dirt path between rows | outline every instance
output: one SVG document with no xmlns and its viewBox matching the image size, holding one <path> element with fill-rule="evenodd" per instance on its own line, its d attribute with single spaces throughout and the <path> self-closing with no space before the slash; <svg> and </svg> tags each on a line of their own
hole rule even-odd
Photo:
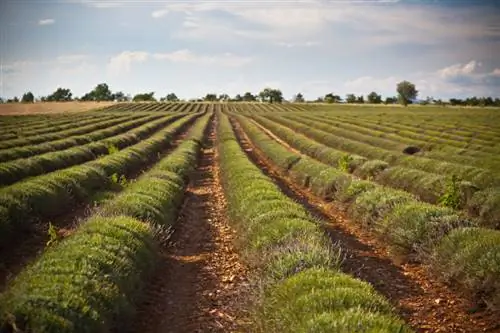
<svg viewBox="0 0 500 333">
<path fill-rule="evenodd" d="M 12 238 L 6 246 L 0 250 L 0 293 L 4 290 L 10 280 L 14 278 L 22 269 L 36 258 L 43 252 L 46 243 L 49 239 L 48 230 L 48 225 L 49 221 L 54 225 L 60 238 L 64 238 L 71 234 L 80 224 L 83 221 L 96 212 L 102 203 L 95 204 L 94 202 L 83 202 L 74 206 L 72 210 L 58 216 L 36 223 L 28 230 L 12 236 Z M 196 120 L 188 123 L 180 129 L 172 142 L 161 151 L 157 158 L 153 158 L 147 165 L 143 165 L 139 168 L 133 170 L 125 175 L 128 182 L 134 181 L 177 147 L 185 138 L 190 129 Z M 99 193 L 107 193 L 107 199 L 114 197 L 122 190 L 118 187 L 115 189 L 104 189 Z"/>
<path fill-rule="evenodd" d="M 378 240 L 374 234 L 360 228 L 346 216 L 346 214 L 333 203 L 328 203 L 315 196 L 308 191 L 298 186 L 278 169 L 252 144 L 235 119 L 231 120 L 242 147 L 253 162 L 268 176 L 277 184 L 286 195 L 305 206 L 313 215 L 325 221 L 324 230 L 334 242 L 339 244 L 344 251 L 345 257 L 342 268 L 347 273 L 372 284 L 376 290 L 389 299 L 396 308 L 403 319 L 417 332 L 465 333 L 484 332 L 500 332 L 499 314 L 490 312 L 482 311 L 472 314 L 474 306 L 471 302 L 459 296 L 443 284 L 436 281 L 430 277 L 422 265 L 414 264 L 399 264 L 393 261 L 389 254 L 387 246 Z"/>
<path fill-rule="evenodd" d="M 215 120 L 210 125 L 208 139 L 202 152 L 198 166 L 187 189 L 184 205 L 174 229 L 170 244 L 164 248 L 158 270 L 147 292 L 146 301 L 140 308 L 137 323 L 130 332 L 191 332 L 244 332 L 246 327 L 245 314 L 241 308 L 248 285 L 246 267 L 242 264 L 234 247 L 235 235 L 226 218 L 226 204 L 218 175 L 219 171 L 215 147 Z"/>
</svg>

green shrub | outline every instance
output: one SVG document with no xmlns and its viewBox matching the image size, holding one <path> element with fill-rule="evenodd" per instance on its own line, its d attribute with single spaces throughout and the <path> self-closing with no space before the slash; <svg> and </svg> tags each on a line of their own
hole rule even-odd
<svg viewBox="0 0 500 333">
<path fill-rule="evenodd" d="M 389 244 L 399 252 L 406 254 L 413 252 L 419 253 L 426 260 L 437 243 L 452 230 L 459 227 L 472 226 L 471 222 L 463 219 L 450 208 L 441 207 L 419 202 L 407 202 L 398 206 L 385 217 L 380 223 L 378 227 L 379 231 L 388 238 Z"/>
<path fill-rule="evenodd" d="M 446 280 L 457 284 L 479 297 L 481 297 L 492 306 L 496 307 L 500 306 L 500 231 L 480 228 L 460 228 L 454 230 L 447 236 L 443 239 L 435 249 L 433 258 L 434 262 L 433 268 L 437 274 Z"/>
</svg>

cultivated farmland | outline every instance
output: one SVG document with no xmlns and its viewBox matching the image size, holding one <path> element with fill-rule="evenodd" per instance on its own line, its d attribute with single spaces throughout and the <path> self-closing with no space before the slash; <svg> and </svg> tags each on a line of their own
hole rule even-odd
<svg viewBox="0 0 500 333">
<path fill-rule="evenodd" d="M 439 332 L 500 332 L 500 114 L 498 110 L 413 107 L 236 103 L 118 103 L 87 112 L 0 117 L 0 332 Z"/>
</svg>

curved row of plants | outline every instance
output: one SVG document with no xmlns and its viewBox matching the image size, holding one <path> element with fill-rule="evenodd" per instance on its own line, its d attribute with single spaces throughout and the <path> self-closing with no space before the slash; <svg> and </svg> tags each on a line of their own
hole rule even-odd
<svg viewBox="0 0 500 333">
<path fill-rule="evenodd" d="M 451 183 L 447 175 L 439 175 L 399 166 L 390 167 L 388 163 L 378 160 L 369 160 L 357 155 L 350 155 L 326 146 L 273 121 L 261 116 L 250 116 L 256 121 L 282 139 L 288 144 L 309 156 L 322 162 L 336 167 L 344 171 L 351 173 L 360 178 L 373 180 L 380 184 L 407 191 L 418 196 L 423 201 L 436 204 L 440 202 L 452 208 L 463 208 L 472 203 L 469 183 L 456 181 Z"/>
<path fill-rule="evenodd" d="M 259 282 L 255 306 L 253 331 L 270 332 L 411 332 L 395 314 L 389 302 L 376 292 L 371 285 L 340 272 L 340 250 L 333 247 L 316 222 L 303 207 L 285 196 L 275 184 L 258 169 L 247 157 L 241 148 L 232 129 L 227 117 L 219 112 L 218 137 L 218 145 L 222 182 L 231 219 L 236 225 L 246 259 L 254 269 L 255 275 Z"/>
<path fill-rule="evenodd" d="M 5 130 L 10 129 L 15 130 L 19 129 L 26 130 L 34 130 L 44 128 L 48 123 L 56 125 L 61 125 L 73 122 L 76 119 L 92 119 L 90 118 L 101 116 L 101 112 L 97 110 L 91 110 L 81 113 L 66 113 L 44 114 L 10 115 L 2 116 L 0 119 L 0 129 Z"/>
<path fill-rule="evenodd" d="M 120 134 L 133 128 L 141 125 L 149 121 L 152 121 L 161 117 L 162 117 L 161 113 L 154 115 L 145 115 L 136 117 L 113 126 L 101 129 L 81 135 L 72 136 L 58 140 L 37 144 L 11 148 L 0 151 L 0 162 L 6 162 L 22 158 L 27 158 L 33 156 L 65 149 L 72 147 L 86 144 L 118 134 Z"/>
<path fill-rule="evenodd" d="M 149 138 L 127 148 L 86 163 L 22 181 L 7 187 L 0 189 L 0 247 L 12 231 L 17 231 L 32 227 L 36 220 L 49 219 L 65 213 L 73 209 L 76 204 L 89 201 L 97 191 L 113 187 L 113 176 L 127 175 L 138 170 L 146 164 L 155 160 L 163 150 L 170 146 L 172 138 L 201 115 L 201 113 L 187 115 L 161 130 Z"/>
<path fill-rule="evenodd" d="M 474 222 L 465 218 L 452 209 L 421 202 L 414 196 L 406 192 L 378 185 L 370 181 L 354 179 L 348 174 L 311 158 L 290 151 L 268 136 L 255 124 L 243 116 L 235 116 L 254 145 L 274 164 L 298 184 L 327 199 L 342 202 L 348 207 L 347 212 L 354 221 L 377 232 L 390 246 L 395 253 L 415 256 L 424 262 L 429 262 L 437 275 L 444 279 L 455 282 L 476 295 L 480 295 L 493 304 L 500 306 L 500 231 L 477 227 Z"/>
<path fill-rule="evenodd" d="M 180 208 L 188 178 L 196 163 L 201 143 L 210 115 L 205 115 L 194 126 L 186 139 L 170 154 L 155 165 L 151 170 L 140 177 L 114 199 L 106 203 L 103 208 L 78 227 L 75 233 L 51 246 L 32 264 L 24 269 L 14 280 L 4 294 L 0 295 L 1 329 L 13 331 L 59 333 L 109 332 L 124 329 L 132 322 L 137 303 L 145 289 L 148 279 L 154 271 L 158 252 L 158 242 L 165 234 L 165 230 L 173 226 Z"/>
<path fill-rule="evenodd" d="M 15 160 L 3 163 L 0 163 L 0 185 L 9 185 L 26 178 L 48 173 L 92 160 L 100 156 L 111 153 L 115 150 L 123 149 L 140 141 L 146 138 L 161 128 L 186 115 L 177 113 L 161 117 L 147 117 L 138 121 L 134 120 L 94 133 L 93 138 L 104 136 L 115 135 L 112 133 L 124 133 L 109 138 L 85 144 L 59 151 L 55 151 L 40 155 Z M 91 140 L 90 136 L 86 139 Z"/>
<path fill-rule="evenodd" d="M 383 132 L 380 134 L 389 133 L 395 133 L 400 137 L 413 140 L 417 140 L 425 142 L 440 143 L 447 145 L 454 146 L 455 151 L 466 147 L 471 150 L 466 152 L 473 155 L 485 155 L 483 149 L 489 147 L 494 142 L 498 140 L 498 137 L 494 136 L 494 132 L 487 133 L 483 133 L 464 131 L 460 131 L 461 135 L 444 132 L 457 129 L 454 127 L 448 128 L 425 122 L 421 123 L 415 122 L 411 125 L 405 125 L 403 117 L 387 117 L 379 119 L 362 118 L 362 119 L 341 115 L 339 116 L 335 115 L 336 120 L 374 130 Z M 450 137 L 446 137 L 447 133 Z M 492 136 L 485 136 L 489 134 Z M 318 114 L 320 117 L 322 114 Z"/>
<path fill-rule="evenodd" d="M 94 124 L 101 122 L 109 121 L 118 118 L 122 118 L 122 115 L 118 114 L 106 113 L 100 113 L 90 117 L 75 117 L 72 122 L 66 122 L 62 125 L 48 121 L 44 127 L 34 129 L 19 127 L 16 131 L 18 138 L 16 139 L 22 139 L 27 138 L 31 136 L 43 135 L 48 134 L 56 134 L 56 133 L 72 129 L 75 129 L 75 127 L 82 127 Z"/>
<path fill-rule="evenodd" d="M 126 114 L 119 116 L 109 116 L 110 120 L 104 121 L 98 119 L 94 121 L 89 125 L 73 127 L 73 128 L 58 132 L 19 138 L 19 139 L 5 141 L 0 143 L 0 150 L 8 149 L 14 147 L 18 147 L 42 143 L 66 138 L 70 136 L 81 135 L 118 124 L 131 118 L 131 116 L 137 118 L 141 115 L 134 115 Z"/>
<path fill-rule="evenodd" d="M 403 154 L 403 150 L 407 147 L 407 145 L 395 143 L 388 140 L 375 137 L 350 130 L 344 130 L 333 126 L 320 119 L 311 120 L 303 116 L 287 116 L 285 118 L 310 126 L 319 131 L 326 132 L 330 134 L 356 144 L 359 146 L 366 146 L 365 151 L 372 147 L 383 152 L 383 159 L 387 162 L 393 164 L 401 164 L 429 172 L 439 173 L 443 168 L 448 169 L 457 169 L 461 171 L 467 179 L 483 186 L 488 186 L 491 176 L 496 177 L 497 184 L 500 184 L 500 178 L 493 173 L 492 171 L 472 166 L 467 166 L 446 161 L 439 161 L 421 156 L 410 156 Z"/>
<path fill-rule="evenodd" d="M 333 130 L 327 125 L 323 125 L 317 121 L 299 120 L 301 121 L 293 120 L 270 114 L 265 114 L 266 118 L 270 119 L 299 132 L 313 139 L 326 145 L 349 153 L 356 154 L 375 160 L 381 160 L 392 165 L 400 165 L 423 171 L 439 174 L 453 174 L 463 180 L 471 181 L 472 183 L 480 188 L 485 188 L 500 185 L 500 178 L 493 172 L 480 168 L 455 164 L 442 161 L 442 162 L 421 157 L 409 156 L 402 153 L 398 153 L 346 138 L 329 133 Z"/>
<path fill-rule="evenodd" d="M 447 117 L 438 118 L 433 115 L 432 122 L 422 116 L 410 117 L 402 115 L 395 118 L 389 118 L 387 125 L 396 128 L 404 130 L 412 130 L 416 127 L 421 127 L 427 131 L 429 131 L 427 134 L 438 136 L 444 131 L 451 131 L 450 136 L 460 140 L 459 137 L 476 138 L 488 141 L 495 141 L 499 138 L 498 129 L 484 124 L 492 124 L 494 122 L 482 121 L 471 123 L 469 118 L 465 124 L 463 116 L 464 117 L 468 115 L 464 113 L 458 114 L 456 118 L 450 117 L 451 113 L 450 113 L 445 116 Z M 366 116 L 365 120 L 375 123 L 384 115 L 379 115 L 375 117 Z M 397 123 L 393 121 L 397 118 Z M 386 114 L 384 118 L 385 120 L 387 118 Z M 470 111 L 465 112 L 470 113 Z"/>
<path fill-rule="evenodd" d="M 410 156 L 401 158 L 396 162 L 396 166 L 388 167 L 390 164 L 383 160 L 388 152 L 367 145 L 363 145 L 347 139 L 340 140 L 335 136 L 308 126 L 279 117 L 266 115 L 266 117 L 289 128 L 306 135 L 330 147 L 334 147 L 347 152 L 355 151 L 362 152 L 362 156 L 369 156 L 373 159 L 365 163 L 356 155 L 350 155 L 351 170 L 360 176 L 371 177 L 376 177 L 381 184 L 388 184 L 415 193 L 427 201 L 432 202 L 439 200 L 454 208 L 465 208 L 471 216 L 478 217 L 481 225 L 497 229 L 500 229 L 500 187 L 495 182 L 495 174 L 491 172 L 480 174 L 476 173 L 477 177 L 473 177 L 473 172 L 481 169 L 442 162 L 436 164 L 439 172 L 433 173 L 420 169 L 433 164 L 429 160 Z M 453 175 L 446 183 L 441 175 Z M 473 182 L 463 181 L 466 175 L 472 178 Z M 485 188 L 481 189 L 475 181 L 479 181 Z M 400 161 L 402 165 L 397 165 Z"/>
<path fill-rule="evenodd" d="M 423 151 L 417 155 L 437 160 L 443 160 L 448 162 L 466 164 L 473 166 L 477 165 L 478 159 L 484 159 L 499 162 L 492 152 L 484 151 L 491 147 L 492 142 L 484 145 L 477 145 L 466 142 L 462 142 L 458 148 L 456 144 L 441 141 L 438 137 L 429 137 L 423 138 L 421 134 L 415 133 L 416 128 L 411 131 L 401 131 L 388 128 L 376 128 L 367 124 L 363 120 L 351 121 L 342 118 L 337 119 L 316 115 L 302 115 L 309 119 L 323 122 L 349 131 L 353 131 L 373 137 L 373 140 L 369 143 L 390 150 L 400 150 L 402 143 L 404 147 L 409 146 L 417 146 Z"/>
</svg>

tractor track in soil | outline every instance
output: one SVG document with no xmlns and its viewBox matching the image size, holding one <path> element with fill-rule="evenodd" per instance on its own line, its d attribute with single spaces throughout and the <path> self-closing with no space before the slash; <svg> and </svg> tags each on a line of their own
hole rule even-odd
<svg viewBox="0 0 500 333">
<path fill-rule="evenodd" d="M 144 301 L 139 306 L 138 317 L 130 332 L 191 332 L 244 332 L 247 325 L 245 312 L 240 306 L 245 303 L 246 290 L 248 289 L 247 270 L 240 260 L 234 246 L 235 233 L 229 225 L 226 213 L 226 204 L 219 178 L 219 168 L 217 163 L 215 115 L 209 126 L 206 140 L 199 158 L 198 166 L 190 178 L 190 182 L 186 190 L 184 203 L 178 218 L 173 228 L 170 244 L 162 248 L 157 271 L 149 284 Z"/>
<path fill-rule="evenodd" d="M 465 333 L 485 332 L 492 333 L 500 332 L 499 313 L 491 311 L 468 312 L 475 306 L 470 300 L 460 296 L 446 285 L 430 277 L 424 265 L 412 263 L 397 263 L 391 258 L 388 248 L 370 231 L 363 230 L 348 218 L 342 208 L 333 203 L 324 201 L 305 189 L 298 186 L 285 174 L 271 163 L 260 150 L 253 145 L 236 120 L 231 116 L 231 121 L 240 145 L 250 159 L 254 163 L 269 177 L 273 180 L 285 194 L 308 209 L 312 215 L 324 221 L 323 229 L 333 242 L 341 247 L 344 253 L 343 271 L 372 284 L 376 290 L 390 300 L 401 316 L 416 332 Z M 265 130 L 271 138 L 276 137 Z M 285 143 L 284 147 L 290 149 Z"/>
<path fill-rule="evenodd" d="M 92 202 L 84 202 L 77 205 L 69 212 L 34 223 L 32 227 L 27 230 L 14 235 L 10 241 L 0 251 L 0 292 L 4 291 L 8 284 L 20 271 L 34 260 L 42 253 L 49 238 L 47 231 L 48 222 L 50 221 L 56 229 L 58 235 L 61 239 L 73 233 L 81 223 L 97 211 L 100 207 Z M 183 126 L 174 137 L 173 141 L 160 152 L 159 158 L 155 158 L 146 164 L 134 170 L 125 175 L 128 182 L 134 181 L 151 168 L 161 159 L 165 157 L 173 151 L 185 138 L 190 129 L 199 117 Z M 122 189 L 115 191 L 108 189 L 99 192 L 108 192 L 115 196 L 119 194 Z"/>
</svg>

